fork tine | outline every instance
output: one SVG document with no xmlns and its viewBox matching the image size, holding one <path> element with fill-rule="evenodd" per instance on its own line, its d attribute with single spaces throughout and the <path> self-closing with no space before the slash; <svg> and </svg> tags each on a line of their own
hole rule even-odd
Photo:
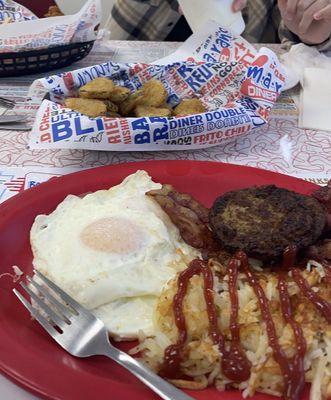
<svg viewBox="0 0 331 400">
<path fill-rule="evenodd" d="M 15 101 L 13 100 L 7 99 L 9 98 L 0 97 L 0 100 L 6 102 L 11 103 L 15 103 Z"/>
<path fill-rule="evenodd" d="M 12 109 L 16 106 L 11 104 L 5 103 L 0 101 L 0 106 L 1 106 L 3 107 L 11 110 Z"/>
<path fill-rule="evenodd" d="M 16 103 L 13 101 L 12 100 L 1 97 L 0 98 L 0 105 L 2 105 L 7 108 L 12 109 L 10 108 L 14 108 Z"/>
<path fill-rule="evenodd" d="M 20 292 L 15 289 L 13 289 L 13 291 L 18 298 L 29 311 L 30 313 L 40 324 L 52 337 L 56 339 L 59 335 L 61 335 L 49 322 L 42 316 L 40 314 L 26 299 Z"/>
<path fill-rule="evenodd" d="M 66 322 L 48 306 L 45 302 L 41 300 L 37 294 L 32 291 L 24 282 L 20 282 L 20 284 L 23 288 L 39 306 L 57 326 L 61 328 Z"/>
<path fill-rule="evenodd" d="M 90 312 L 83 307 L 81 305 L 68 295 L 61 289 L 55 284 L 43 275 L 43 274 L 36 270 L 34 270 L 34 273 L 56 293 L 60 296 L 63 301 L 69 305 L 72 309 L 78 313 L 84 313 L 89 315 L 90 317 Z"/>
<path fill-rule="evenodd" d="M 70 325 L 70 321 L 69 316 L 77 314 L 70 308 L 66 307 L 61 303 L 47 290 L 42 286 L 37 283 L 34 279 L 31 279 L 28 275 L 26 278 L 28 282 L 34 286 L 39 292 L 43 294 L 48 301 L 52 303 L 52 305 L 56 307 L 62 318 Z"/>
</svg>

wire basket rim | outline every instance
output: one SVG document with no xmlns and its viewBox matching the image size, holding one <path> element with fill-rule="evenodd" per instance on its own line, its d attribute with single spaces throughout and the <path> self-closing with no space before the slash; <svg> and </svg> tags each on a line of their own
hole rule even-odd
<svg viewBox="0 0 331 400">
<path fill-rule="evenodd" d="M 94 43 L 96 39 L 94 39 L 94 40 L 76 43 L 71 43 L 64 45 L 54 46 L 38 49 L 24 51 L 20 52 L 0 53 L 0 59 L 1 59 L 24 58 L 44 54 L 44 53 L 49 54 L 53 52 L 57 52 L 61 51 L 70 50 L 77 47 L 81 47 Z"/>
</svg>

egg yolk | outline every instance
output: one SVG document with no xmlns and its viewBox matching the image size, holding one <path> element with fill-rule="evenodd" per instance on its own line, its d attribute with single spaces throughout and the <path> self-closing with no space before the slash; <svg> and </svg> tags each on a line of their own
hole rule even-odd
<svg viewBox="0 0 331 400">
<path fill-rule="evenodd" d="M 127 254 L 135 252 L 142 248 L 145 238 L 145 234 L 139 226 L 124 218 L 112 217 L 97 220 L 85 227 L 81 234 L 81 239 L 84 245 L 96 251 L 121 254 Z"/>
</svg>

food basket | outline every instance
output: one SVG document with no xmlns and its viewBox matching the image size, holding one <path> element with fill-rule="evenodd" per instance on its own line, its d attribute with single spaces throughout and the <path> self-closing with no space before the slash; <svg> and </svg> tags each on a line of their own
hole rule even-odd
<svg viewBox="0 0 331 400">
<path fill-rule="evenodd" d="M 27 51 L 16 53 L 0 53 L 0 77 L 9 77 L 25 75 L 44 72 L 65 67 L 70 65 L 75 62 L 80 60 L 87 56 L 93 47 L 94 41 L 88 41 L 90 42 L 75 43 L 43 49 Z"/>
</svg>

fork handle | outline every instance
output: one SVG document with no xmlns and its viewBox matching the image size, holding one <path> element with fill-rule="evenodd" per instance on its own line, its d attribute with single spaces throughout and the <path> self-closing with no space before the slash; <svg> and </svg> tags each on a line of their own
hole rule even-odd
<svg viewBox="0 0 331 400">
<path fill-rule="evenodd" d="M 143 364 L 127 354 L 117 349 L 110 348 L 103 354 L 110 358 L 128 370 L 163 399 L 166 400 L 194 400 L 193 398 L 185 394 L 185 393 L 157 375 Z"/>
</svg>

